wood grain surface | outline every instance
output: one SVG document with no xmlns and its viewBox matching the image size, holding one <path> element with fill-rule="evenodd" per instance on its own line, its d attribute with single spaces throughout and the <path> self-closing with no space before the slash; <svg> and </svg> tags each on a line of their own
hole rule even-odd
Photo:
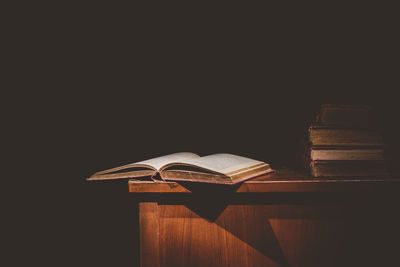
<svg viewBox="0 0 400 267">
<path fill-rule="evenodd" d="M 400 219 L 398 215 L 400 199 L 399 180 L 391 178 L 316 180 L 306 180 L 303 176 L 282 176 L 269 181 L 265 178 L 247 182 L 236 187 L 212 186 L 200 184 L 191 185 L 170 183 L 152 183 L 131 181 L 128 187 L 139 202 L 140 232 L 140 258 L 141 266 L 233 266 L 303 266 L 307 267 L 320 266 L 400 266 L 397 243 L 400 238 Z"/>
<path fill-rule="evenodd" d="M 376 203 L 352 199 L 318 199 L 306 200 L 300 197 L 296 200 L 286 201 L 282 198 L 274 203 L 241 204 L 217 203 L 210 201 L 200 203 L 193 199 L 181 204 L 158 201 L 156 209 L 153 202 L 143 202 L 140 206 L 140 218 L 150 209 L 158 216 L 145 216 L 152 221 L 141 219 L 141 245 L 145 247 L 141 251 L 142 266 L 297 266 L 380 266 L 390 263 L 400 263 L 397 257 L 397 247 L 390 247 L 400 238 L 399 219 L 392 214 L 394 206 L 380 201 Z"/>
<path fill-rule="evenodd" d="M 140 202 L 139 205 L 140 217 L 139 215 L 140 235 L 140 262 L 141 266 L 156 267 L 160 266 L 159 259 L 159 228 L 158 203 L 153 202 Z"/>
</svg>

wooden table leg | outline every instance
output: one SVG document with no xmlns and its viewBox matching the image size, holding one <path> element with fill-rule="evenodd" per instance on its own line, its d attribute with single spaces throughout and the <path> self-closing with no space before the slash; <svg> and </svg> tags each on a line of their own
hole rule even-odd
<svg viewBox="0 0 400 267">
<path fill-rule="evenodd" d="M 145 267 L 160 267 L 159 254 L 159 225 L 158 206 L 157 202 L 139 202 L 139 212 L 140 234 L 140 266 Z"/>
</svg>

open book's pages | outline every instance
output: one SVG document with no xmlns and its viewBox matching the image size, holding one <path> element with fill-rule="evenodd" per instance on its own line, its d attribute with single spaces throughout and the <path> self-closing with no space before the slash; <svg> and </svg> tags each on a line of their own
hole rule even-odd
<svg viewBox="0 0 400 267">
<path fill-rule="evenodd" d="M 272 171 L 269 165 L 263 162 L 240 156 L 229 154 L 214 154 L 212 155 L 190 159 L 177 163 L 172 163 L 165 166 L 161 169 L 161 177 L 165 180 L 174 180 L 193 181 L 223 183 L 234 184 Z M 184 168 L 185 166 L 189 168 Z"/>
<path fill-rule="evenodd" d="M 106 180 L 126 178 L 136 178 L 140 177 L 153 176 L 165 165 L 172 162 L 176 162 L 183 161 L 187 159 L 195 158 L 199 158 L 199 156 L 193 153 L 187 152 L 183 152 L 179 153 L 176 153 L 134 163 L 129 164 L 106 170 L 97 172 L 86 180 Z"/>
<path fill-rule="evenodd" d="M 104 171 L 97 172 L 87 180 L 101 180 L 125 178 L 131 178 L 144 177 L 148 176 L 153 177 L 157 174 L 164 180 L 189 181 L 212 183 L 233 184 L 261 175 L 266 174 L 273 171 L 268 164 L 264 162 L 230 154 L 217 154 L 201 157 L 192 153 L 185 152 L 183 153 L 177 153 L 144 161 L 126 165 Z"/>
</svg>

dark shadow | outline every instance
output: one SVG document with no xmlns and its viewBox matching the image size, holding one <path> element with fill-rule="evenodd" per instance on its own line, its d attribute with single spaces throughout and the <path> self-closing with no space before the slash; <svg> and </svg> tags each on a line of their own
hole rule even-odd
<svg viewBox="0 0 400 267">
<path fill-rule="evenodd" d="M 372 210 L 376 216 L 387 214 L 388 210 L 382 212 L 382 206 L 376 202 L 378 198 L 386 203 L 394 202 L 391 198 L 397 199 L 398 195 L 385 193 L 386 197 L 376 193 L 340 193 L 336 192 L 278 193 L 235 193 L 239 185 L 231 186 L 224 185 L 185 183 L 179 183 L 192 193 L 186 194 L 179 193 L 166 195 L 154 194 L 147 194 L 143 197 L 149 200 L 158 201 L 160 205 L 167 204 L 173 204 L 184 205 L 199 216 L 216 224 L 281 266 L 289 266 L 283 250 L 270 222 L 271 219 L 304 219 L 333 220 L 346 218 L 349 222 L 346 232 L 350 234 L 361 218 L 369 218 Z M 326 238 L 330 240 L 331 236 L 327 234 Z M 340 243 L 332 246 L 341 247 Z M 333 237 L 332 240 L 337 240 L 341 240 Z"/>
<path fill-rule="evenodd" d="M 244 208 L 240 209 L 238 216 L 234 214 L 226 216 L 222 216 L 214 222 L 250 246 L 277 263 L 281 266 L 289 266 L 279 242 L 274 232 L 269 220 L 261 220 L 260 218 L 256 218 L 258 215 Z M 245 218 L 245 222 L 239 220 Z"/>
<path fill-rule="evenodd" d="M 217 219 L 227 206 L 228 204 L 227 200 L 232 198 L 237 189 L 239 188 L 240 184 L 236 185 L 210 184 L 202 183 L 180 182 L 178 183 L 187 189 L 192 192 L 192 197 L 185 204 L 188 208 L 201 217 L 213 222 Z"/>
<path fill-rule="evenodd" d="M 240 185 L 236 185 L 232 186 L 228 185 L 198 184 L 192 183 L 179 183 L 192 192 L 192 198 L 185 202 L 185 206 L 201 217 L 215 223 L 258 251 L 281 266 L 289 266 L 281 247 L 268 220 L 262 220 L 255 218 L 257 214 L 245 208 L 235 209 L 234 213 L 230 212 L 224 213 L 225 209 L 233 198 L 235 198 L 235 193 Z"/>
<path fill-rule="evenodd" d="M 258 193 L 247 194 L 243 192 L 239 194 L 235 193 L 239 185 L 232 186 L 208 184 L 184 183 L 179 184 L 192 192 L 190 194 L 173 196 L 165 203 L 178 203 L 183 204 L 194 213 L 203 218 L 215 223 L 244 242 L 281 266 L 289 266 L 288 262 L 272 227 L 269 220 L 276 218 L 294 219 L 299 218 L 316 218 L 320 219 L 341 217 L 346 210 L 334 208 L 338 205 L 329 205 L 351 200 L 355 197 L 348 194 L 310 193 Z M 293 208 L 292 204 L 301 205 L 301 209 Z"/>
</svg>

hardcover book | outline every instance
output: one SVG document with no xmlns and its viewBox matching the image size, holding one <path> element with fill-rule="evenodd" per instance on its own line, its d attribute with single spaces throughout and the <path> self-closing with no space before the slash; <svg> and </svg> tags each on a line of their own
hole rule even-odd
<svg viewBox="0 0 400 267">
<path fill-rule="evenodd" d="M 185 152 L 181 153 L 176 153 L 147 160 L 97 172 L 86 180 L 107 180 L 114 179 L 148 177 L 154 180 L 163 180 L 201 182 L 223 184 L 234 184 L 262 175 L 273 172 L 268 163 L 240 156 L 229 154 L 215 154 L 201 157 L 193 153 Z"/>
<path fill-rule="evenodd" d="M 312 125 L 309 129 L 309 139 L 313 146 L 383 146 L 383 142 L 381 133 L 377 130 L 363 129 L 341 128 L 335 128 L 324 126 L 316 125 Z"/>
<path fill-rule="evenodd" d="M 322 147 L 324 148 L 318 147 L 312 147 L 310 156 L 312 161 L 325 160 L 347 161 L 360 160 L 369 160 L 367 161 L 376 160 L 384 160 L 384 152 L 383 148 L 365 147 Z"/>
<path fill-rule="evenodd" d="M 384 145 L 381 130 L 371 128 L 369 121 L 371 108 L 369 106 L 355 105 L 348 105 L 326 104 L 321 106 L 320 114 L 318 114 L 316 124 L 310 126 L 309 131 L 309 142 L 305 147 L 304 161 L 314 177 L 343 176 L 371 176 L 385 174 L 386 170 L 385 164 Z"/>
<path fill-rule="evenodd" d="M 371 107 L 363 105 L 349 105 L 327 104 L 323 104 L 321 108 L 320 112 L 317 118 L 317 123 L 328 126 L 352 127 L 353 128 L 369 128 L 369 120 Z"/>
<path fill-rule="evenodd" d="M 385 161 L 381 160 L 375 161 L 371 160 L 371 161 L 362 160 L 358 161 L 328 161 L 321 160 L 317 161 L 312 161 L 310 164 L 311 175 L 315 177 L 345 177 L 354 176 L 359 177 L 376 176 L 387 175 L 387 169 L 386 171 Z"/>
</svg>

